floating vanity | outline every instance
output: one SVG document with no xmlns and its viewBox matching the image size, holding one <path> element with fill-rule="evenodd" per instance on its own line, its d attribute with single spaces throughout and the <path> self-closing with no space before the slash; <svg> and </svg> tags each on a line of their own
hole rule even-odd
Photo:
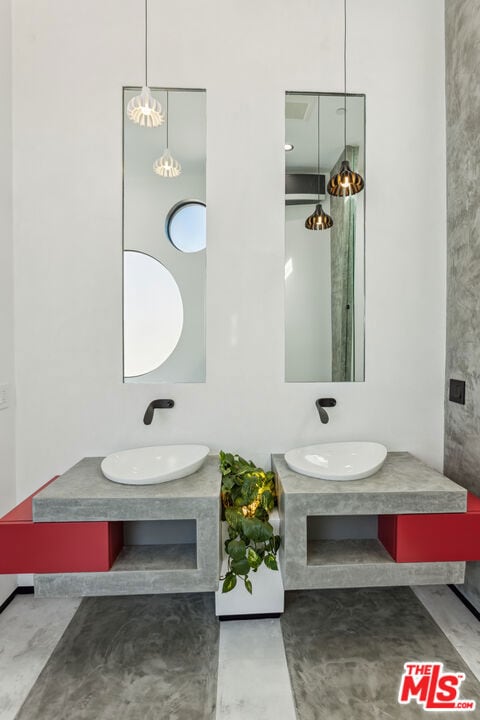
<svg viewBox="0 0 480 720">
<path fill-rule="evenodd" d="M 452 481 L 405 452 L 388 453 L 382 468 L 369 478 L 337 482 L 301 475 L 288 467 L 283 455 L 272 455 L 272 465 L 277 481 L 279 527 L 282 543 L 279 553 L 281 575 L 264 569 L 265 589 L 259 582 L 253 596 L 237 591 L 224 595 L 218 590 L 222 557 L 220 479 L 217 456 L 208 456 L 202 467 L 190 476 L 162 483 L 146 485 L 122 485 L 106 479 L 101 470 L 101 458 L 86 458 L 0 519 L 0 546 L 9 550 L 0 555 L 0 573 L 33 572 L 35 591 L 40 596 L 70 597 L 191 592 L 217 592 L 217 615 L 252 614 L 283 611 L 283 590 L 380 586 L 463 583 L 466 561 L 480 559 L 480 500 Z"/>
<path fill-rule="evenodd" d="M 33 497 L 33 524 L 108 523 L 117 528 L 119 523 L 123 523 L 124 537 L 128 539 L 128 524 L 159 524 L 181 520 L 188 521 L 196 526 L 193 532 L 196 542 L 169 544 L 138 544 L 119 546 L 119 552 L 110 570 L 102 572 L 75 572 L 34 574 L 35 593 L 41 596 L 83 596 L 215 591 L 218 585 L 221 554 L 220 541 L 220 480 L 217 457 L 208 457 L 201 469 L 190 476 L 162 484 L 134 486 L 120 485 L 106 479 L 101 472 L 101 458 L 86 458 L 55 480 Z"/>
<path fill-rule="evenodd" d="M 302 589 L 461 583 L 464 579 L 465 562 L 460 560 L 449 562 L 396 562 L 383 545 L 378 535 L 379 519 L 386 516 L 422 514 L 465 514 L 467 503 L 467 491 L 438 472 L 427 466 L 406 452 L 388 453 L 383 468 L 367 479 L 341 482 L 333 482 L 298 474 L 287 466 L 283 455 L 272 455 L 272 467 L 276 474 L 282 544 L 280 552 L 280 565 L 286 590 Z M 351 528 L 356 525 L 361 529 L 359 533 L 352 532 Z"/>
</svg>

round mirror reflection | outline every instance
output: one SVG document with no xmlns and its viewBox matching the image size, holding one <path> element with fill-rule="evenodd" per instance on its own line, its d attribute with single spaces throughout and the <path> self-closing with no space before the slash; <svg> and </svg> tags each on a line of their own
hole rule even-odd
<svg viewBox="0 0 480 720">
<path fill-rule="evenodd" d="M 190 200 L 178 203 L 172 207 L 168 214 L 166 222 L 166 234 L 171 243 L 181 252 L 190 253 L 198 252 L 206 248 L 206 207 L 205 203 L 195 200 Z"/>
<path fill-rule="evenodd" d="M 182 297 L 177 283 L 167 268 L 154 258 L 144 253 L 133 251 L 124 251 L 124 373 L 127 378 L 146 374 L 157 368 L 171 355 L 179 341 L 182 332 L 184 315 Z"/>
</svg>

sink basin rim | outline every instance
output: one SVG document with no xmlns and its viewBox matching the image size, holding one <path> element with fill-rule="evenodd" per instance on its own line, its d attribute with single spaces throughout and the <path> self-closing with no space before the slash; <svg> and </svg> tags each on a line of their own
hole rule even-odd
<svg viewBox="0 0 480 720">
<path fill-rule="evenodd" d="M 104 458 L 101 463 L 101 469 L 104 476 L 109 480 L 116 483 L 132 486 L 158 484 L 189 476 L 199 470 L 211 450 L 207 446 L 198 444 L 178 444 L 176 445 L 160 445 L 137 448 L 112 453 Z"/>
<path fill-rule="evenodd" d="M 343 442 L 321 443 L 292 449 L 285 454 L 285 461 L 290 469 L 298 473 L 312 478 L 343 482 L 368 478 L 381 468 L 386 458 L 387 448 L 381 443 L 366 441 L 345 441 Z M 338 454 L 343 449 L 344 453 L 352 455 L 356 448 L 370 451 L 370 456 L 367 452 L 358 465 L 358 469 L 347 472 Z M 307 459 L 306 455 L 317 455 L 322 453 L 326 455 L 326 465 L 322 467 Z M 338 457 L 328 458 L 328 453 L 334 452 Z"/>
</svg>

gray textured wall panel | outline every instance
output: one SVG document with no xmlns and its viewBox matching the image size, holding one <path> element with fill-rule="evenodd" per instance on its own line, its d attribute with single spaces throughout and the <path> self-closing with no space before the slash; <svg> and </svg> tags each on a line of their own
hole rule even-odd
<svg viewBox="0 0 480 720">
<path fill-rule="evenodd" d="M 446 57 L 448 244 L 447 283 L 447 326 L 445 440 L 445 474 L 476 494 L 480 494 L 480 85 L 477 72 L 480 67 L 480 5 L 477 0 L 445 0 Z M 464 591 L 480 608 L 480 564 L 468 563 Z M 466 405 L 462 406 L 448 401 L 448 384 L 450 377 L 466 381 Z"/>
</svg>

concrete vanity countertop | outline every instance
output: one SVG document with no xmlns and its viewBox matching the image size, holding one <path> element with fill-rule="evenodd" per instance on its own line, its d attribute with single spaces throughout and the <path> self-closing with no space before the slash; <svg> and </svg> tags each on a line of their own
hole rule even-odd
<svg viewBox="0 0 480 720">
<path fill-rule="evenodd" d="M 221 482 L 217 457 L 209 456 L 200 470 L 188 477 L 157 484 L 132 486 L 115 483 L 105 478 L 101 470 L 101 457 L 85 458 L 36 495 L 33 499 L 33 522 L 57 522 L 172 519 L 193 518 L 198 515 L 199 509 L 211 507 L 213 502 L 218 508 L 217 517 L 220 511 L 220 488 Z"/>
<path fill-rule="evenodd" d="M 304 476 L 289 469 L 282 454 L 272 455 L 272 468 L 276 472 L 279 496 L 285 496 L 285 501 L 294 503 L 295 507 L 304 507 L 307 515 L 319 514 L 324 515 L 418 513 L 466 512 L 467 491 L 437 471 L 431 468 L 407 452 L 389 452 L 383 466 L 377 473 L 365 479 L 350 481 L 330 481 Z"/>
</svg>

